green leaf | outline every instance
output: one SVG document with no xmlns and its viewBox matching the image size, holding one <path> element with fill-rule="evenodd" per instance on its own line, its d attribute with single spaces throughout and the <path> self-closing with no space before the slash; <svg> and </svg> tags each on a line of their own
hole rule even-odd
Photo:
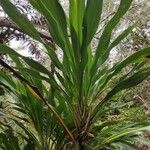
<svg viewBox="0 0 150 150">
<path fill-rule="evenodd" d="M 53 63 L 57 68 L 61 70 L 62 69 L 62 65 L 58 58 L 56 52 L 55 54 L 55 49 L 48 46 L 49 45 L 44 44 L 45 48 L 47 49 L 47 53 Z"/>
<path fill-rule="evenodd" d="M 129 143 L 131 142 L 128 142 L 121 140 L 118 142 L 113 143 L 111 144 L 117 147 L 115 148 L 120 148 L 120 150 L 140 150 L 136 145 Z"/>
<path fill-rule="evenodd" d="M 33 142 L 34 140 L 34 142 L 38 148 L 42 148 L 42 145 L 41 147 L 40 143 L 36 137 L 28 128 L 24 126 L 24 124 L 14 119 L 12 120 L 26 133 L 29 137 L 30 138 L 31 138 Z"/>
<path fill-rule="evenodd" d="M 8 136 L 7 138 L 6 134 L 2 133 L 0 133 L 0 141 L 3 143 L 1 143 L 3 147 L 4 148 L 6 148 L 3 150 L 12 150 L 12 146 L 11 145 L 9 141 L 8 143 Z"/>
<path fill-rule="evenodd" d="M 13 21 L 25 32 L 34 39 L 40 42 L 41 42 L 41 38 L 40 38 L 39 34 L 32 24 L 24 15 L 20 13 L 14 5 L 8 0 L 0 0 L 0 4 L 4 10 Z"/>
<path fill-rule="evenodd" d="M 44 15 L 47 20 L 48 25 L 49 29 L 49 31 L 54 40 L 54 41 L 62 50 L 64 54 L 63 57 L 63 59 L 67 59 L 65 60 L 70 63 L 70 67 L 74 68 L 73 67 L 75 58 L 72 49 L 68 35 L 67 30 L 67 23 L 65 13 L 59 2 L 56 0 L 51 1 L 47 0 L 46 1 L 38 0 L 39 1 L 30 0 L 31 4 L 40 12 Z M 49 47 L 45 45 L 48 51 L 48 53 L 56 66 L 60 68 L 59 69 L 61 68 L 61 63 L 58 63 L 59 61 L 55 53 Z"/>
<path fill-rule="evenodd" d="M 125 60 L 120 63 L 117 64 L 113 67 L 112 68 L 110 71 L 112 72 L 113 71 L 112 75 L 114 75 L 120 72 L 123 68 L 129 64 L 133 63 L 137 61 L 145 61 L 146 60 L 146 56 L 150 55 L 150 47 L 146 47 L 148 48 L 145 48 L 136 52 L 130 56 L 125 59 Z"/>
<path fill-rule="evenodd" d="M 107 144 L 108 144 L 121 138 L 130 135 L 128 136 L 134 135 L 141 131 L 150 131 L 150 126 L 146 126 L 146 127 L 132 128 L 126 129 L 120 132 L 118 132 L 118 133 L 111 136 L 102 141 L 99 146 L 101 146 Z"/>
<path fill-rule="evenodd" d="M 79 44 L 81 47 L 82 39 L 82 31 L 83 27 L 82 26 L 84 13 L 85 7 L 85 0 L 69 0 L 70 6 L 69 15 L 71 34 L 74 33 L 76 33 Z M 71 36 L 72 38 L 74 37 L 72 36 Z"/>
<path fill-rule="evenodd" d="M 60 47 L 64 49 L 65 47 L 65 43 L 64 43 L 67 38 L 67 24 L 65 14 L 62 8 L 57 0 L 50 1 L 48 0 L 43 1 L 41 0 L 34 1 L 36 0 L 30 0 L 30 2 L 34 7 L 35 8 L 44 15 L 48 22 L 49 30 L 51 35 L 55 41 Z"/>
<path fill-rule="evenodd" d="M 50 0 L 41 1 L 43 0 L 37 0 L 37 1 L 41 7 L 41 8 L 45 8 L 45 13 L 46 11 L 48 15 L 49 13 L 49 17 L 50 15 L 57 23 L 57 24 L 61 31 L 64 36 L 66 36 L 65 38 L 67 38 L 67 24 L 65 13 L 63 9 L 58 0 L 48 1 Z"/>
<path fill-rule="evenodd" d="M 47 76 L 52 76 L 50 72 L 42 65 L 36 61 L 34 61 L 34 60 L 27 57 L 21 55 L 12 49 L 5 45 L 1 44 L 0 45 L 0 53 L 4 53 L 9 55 L 11 58 L 11 56 L 15 57 L 19 57 L 23 59 L 28 65 L 36 70 L 37 70 L 42 73 L 49 75 Z M 14 57 L 13 60 L 15 60 Z M 15 62 L 18 63 L 18 62 L 19 61 Z"/>
<path fill-rule="evenodd" d="M 0 79 L 1 83 L 3 83 L 7 88 L 8 86 L 10 90 L 11 88 L 11 90 L 16 88 L 16 84 L 15 83 L 12 79 L 11 76 L 10 76 L 5 73 L 1 71 L 0 72 Z"/>
<path fill-rule="evenodd" d="M 39 34 L 37 30 L 36 30 L 32 24 L 24 15 L 20 13 L 12 3 L 8 0 L 0 0 L 0 3 L 4 10 L 13 21 L 26 33 L 34 39 L 44 44 L 44 45 L 48 51 L 48 54 L 49 52 L 51 58 L 58 68 L 61 68 L 61 64 L 58 59 L 53 49 L 50 48 L 46 45 L 44 43 L 41 39 Z M 58 33 L 55 35 L 59 35 L 59 31 Z"/>
<path fill-rule="evenodd" d="M 110 50 L 116 46 L 124 39 L 129 35 L 135 26 L 135 25 L 131 26 L 130 26 L 126 29 L 113 41 L 108 48 Z"/>
<path fill-rule="evenodd" d="M 110 45 L 104 53 L 102 57 L 99 58 L 97 66 L 99 67 L 101 65 L 106 61 L 109 55 L 111 50 L 115 47 L 124 39 L 129 35 L 129 32 L 130 34 L 134 26 L 131 26 L 129 27 L 120 34 Z"/>
<path fill-rule="evenodd" d="M 72 45 L 75 58 L 76 64 L 79 64 L 81 57 L 80 50 L 80 46 L 81 48 L 80 42 L 78 38 L 78 36 L 73 26 L 71 25 L 70 24 L 71 27 L 70 28 Z"/>
<path fill-rule="evenodd" d="M 66 93 L 65 92 L 61 87 L 61 86 L 57 84 L 57 83 L 52 75 L 50 76 L 49 74 L 49 78 L 44 76 L 40 75 L 38 71 L 37 73 L 37 69 L 36 71 L 31 69 L 25 68 L 20 68 L 21 72 L 25 72 L 29 74 L 29 76 L 30 74 L 32 78 L 35 79 L 43 81 L 43 80 L 50 84 L 50 85 L 56 89 L 60 92 Z M 37 85 L 36 87 L 38 87 Z"/>
<path fill-rule="evenodd" d="M 28 72 L 34 76 L 46 81 L 52 85 L 57 89 L 60 91 L 62 91 L 64 94 L 65 92 L 57 83 L 54 77 L 50 72 L 49 70 L 48 70 L 42 65 L 36 61 L 34 61 L 34 60 L 27 57 L 25 57 L 21 55 L 5 45 L 1 44 L 0 45 L 0 53 L 4 53 L 10 55 L 11 58 L 11 56 L 13 57 L 17 57 L 16 62 L 14 58 L 13 59 L 17 64 L 18 62 L 18 57 L 22 58 L 31 68 L 35 69 Z M 39 72 L 47 75 L 48 77 L 47 79 L 46 77 L 36 74 L 35 71 L 33 70 L 35 70 Z M 24 69 L 25 71 L 25 68 Z"/>
<path fill-rule="evenodd" d="M 93 65 L 94 71 L 97 67 L 97 62 L 104 54 L 108 47 L 110 42 L 111 36 L 113 30 L 119 22 L 123 15 L 126 13 L 130 6 L 132 2 L 132 0 L 121 0 L 119 7 L 117 11 L 113 17 L 107 24 L 103 32 L 101 37 L 100 38 L 98 46 L 96 51 L 94 64 Z"/>
<path fill-rule="evenodd" d="M 83 26 L 83 38 L 84 36 L 83 42 L 81 48 L 81 65 L 80 63 L 82 71 L 81 74 L 83 74 L 83 70 L 84 70 L 86 65 L 88 62 L 88 53 L 89 49 L 88 48 L 89 44 L 91 41 L 98 27 L 101 16 L 103 1 L 104 0 L 98 0 L 92 1 L 94 0 L 88 0 L 87 3 L 85 11 Z M 92 51 L 91 52 L 92 54 Z"/>
<path fill-rule="evenodd" d="M 4 83 L 0 81 L 0 86 L 3 86 L 1 87 L 0 88 L 3 88 L 0 90 L 4 90 L 3 87 L 8 90 L 8 91 L 13 93 L 14 92 L 9 86 Z M 4 95 L 5 94 L 5 91 L 0 91 L 0 92 L 4 92 L 4 93 L 0 93 Z M 1 80 L 1 79 L 0 78 L 0 80 Z"/>
<path fill-rule="evenodd" d="M 131 87 L 135 86 L 140 83 L 146 78 L 150 75 L 150 66 L 149 68 L 145 68 L 140 70 L 136 73 L 130 77 L 124 80 L 119 82 L 118 85 L 117 85 L 109 92 L 105 98 L 105 100 L 109 99 L 114 95 L 120 91 Z"/>
<path fill-rule="evenodd" d="M 83 30 L 84 39 L 86 42 L 85 41 L 86 45 L 87 47 L 88 45 L 91 41 L 98 27 L 100 20 L 102 11 L 103 1 L 104 0 L 87 0 L 87 2 L 86 7 L 84 15 Z"/>
<path fill-rule="evenodd" d="M 82 42 L 84 38 L 83 35 L 83 25 L 82 27 L 83 23 L 83 19 L 85 8 L 85 0 L 69 0 L 69 18 L 70 30 L 72 45 L 74 54 L 75 64 L 77 65 L 74 67 L 78 69 L 74 69 L 74 75 L 78 77 L 80 65 L 81 57 Z M 78 80 L 77 82 L 79 82 Z"/>
<path fill-rule="evenodd" d="M 119 63 L 113 66 L 109 71 L 108 77 L 106 78 L 100 89 L 100 91 L 103 89 L 110 80 L 110 79 L 119 73 L 123 68 L 132 63 L 139 62 L 139 61 L 142 62 L 142 61 L 145 62 L 146 58 L 146 56 L 150 55 L 150 47 L 146 48 L 145 48 L 136 52 L 130 56 L 126 58 L 126 59 Z"/>
<path fill-rule="evenodd" d="M 150 67 L 148 67 L 140 70 L 136 73 L 135 73 L 130 77 L 124 80 L 119 82 L 106 96 L 103 100 L 102 99 L 94 109 L 93 114 L 92 120 L 95 117 L 100 110 L 100 109 L 102 106 L 104 104 L 113 96 L 117 93 L 125 89 L 127 89 L 137 85 L 140 83 L 150 75 Z"/>
</svg>

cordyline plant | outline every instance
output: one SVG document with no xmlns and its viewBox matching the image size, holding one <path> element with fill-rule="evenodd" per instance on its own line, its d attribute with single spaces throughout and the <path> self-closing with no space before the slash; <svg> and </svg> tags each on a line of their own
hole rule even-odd
<svg viewBox="0 0 150 150">
<path fill-rule="evenodd" d="M 5 150 L 28 149 L 50 150 L 57 149 L 71 150 L 92 149 L 96 150 L 103 149 L 129 149 L 137 149 L 133 142 L 137 138 L 139 133 L 146 131 L 147 133 L 150 129 L 149 123 L 143 122 L 134 122 L 126 120 L 107 120 L 104 114 L 108 111 L 105 107 L 115 94 L 123 90 L 137 85 L 150 75 L 150 67 L 142 67 L 147 62 L 147 58 L 150 54 L 150 48 L 145 48 L 133 54 L 121 62 L 119 62 L 111 68 L 105 67 L 104 63 L 108 58 L 110 51 L 122 41 L 132 30 L 134 26 L 130 26 L 112 41 L 111 37 L 113 30 L 130 7 L 132 0 L 121 0 L 118 9 L 113 17 L 109 20 L 102 33 L 95 52 L 92 51 L 91 42 L 98 28 L 102 12 L 103 0 L 69 0 L 69 15 L 64 12 L 59 0 L 29 0 L 32 6 L 40 12 L 46 19 L 49 31 L 55 43 L 61 50 L 64 57 L 60 60 L 54 48 L 45 43 L 41 38 L 38 32 L 29 20 L 22 14 L 18 10 L 9 0 L 0 0 L 0 4 L 8 16 L 29 36 L 43 45 L 45 52 L 49 57 L 54 69 L 52 72 L 38 62 L 32 59 L 23 56 L 18 53 L 4 44 L 0 44 L 0 53 L 9 55 L 15 64 L 15 69 L 0 59 L 0 63 L 6 70 L 0 72 L 0 83 L 5 88 L 15 101 L 12 105 L 13 111 L 10 119 L 10 124 L 1 123 L 2 132 L 0 134 L 0 148 Z M 121 76 L 111 89 L 108 87 L 111 80 L 121 72 L 124 68 L 132 63 L 132 70 L 128 73 Z M 17 130 L 13 131 L 13 126 L 18 126 Z"/>
</svg>

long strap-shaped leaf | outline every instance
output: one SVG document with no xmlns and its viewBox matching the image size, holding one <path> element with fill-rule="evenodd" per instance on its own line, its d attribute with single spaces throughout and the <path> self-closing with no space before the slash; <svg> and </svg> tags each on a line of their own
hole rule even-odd
<svg viewBox="0 0 150 150">
<path fill-rule="evenodd" d="M 111 50 L 115 47 L 124 39 L 129 35 L 134 27 L 134 26 L 135 25 L 131 26 L 126 29 L 113 41 L 104 53 L 99 59 L 98 62 L 97 67 L 98 67 L 104 63 L 107 59 L 109 55 Z"/>
<path fill-rule="evenodd" d="M 150 75 L 150 67 L 148 68 L 148 67 L 140 70 L 132 76 L 122 81 L 109 92 L 105 98 L 105 100 L 109 99 L 114 95 L 120 91 L 124 89 L 126 89 L 136 85 L 140 83 L 146 78 Z"/>
<path fill-rule="evenodd" d="M 109 45 L 112 32 L 115 27 L 119 22 L 123 15 L 126 13 L 130 6 L 132 2 L 132 0 L 121 0 L 119 7 L 116 13 L 113 18 L 109 21 L 104 30 L 101 37 L 100 38 L 98 46 L 96 51 L 95 58 L 93 66 L 93 70 L 95 70 L 97 67 L 97 62 L 99 59 L 100 58 L 101 58 L 107 49 Z"/>
<path fill-rule="evenodd" d="M 119 44 L 123 39 L 127 37 L 132 30 L 134 26 L 131 26 L 129 27 L 120 34 L 110 45 L 102 56 L 103 57 L 100 57 L 98 61 L 97 66 L 98 67 L 104 63 L 107 59 L 109 55 L 109 54 L 112 49 L 113 48 Z M 92 82 L 94 85 L 97 80 L 94 81 L 94 79 L 91 79 L 91 81 L 89 86 L 90 88 Z M 91 74 L 93 74 L 94 70 L 91 70 Z M 101 76 L 101 72 L 99 75 L 99 79 Z M 92 78 L 95 76 L 90 77 Z"/>
<path fill-rule="evenodd" d="M 86 8 L 85 11 L 84 16 L 83 27 L 83 31 L 84 39 L 83 39 L 85 42 L 87 46 L 88 46 L 88 45 L 91 41 L 98 27 L 100 20 L 102 11 L 103 1 L 104 0 L 87 0 Z"/>
<path fill-rule="evenodd" d="M 48 70 L 42 65 L 36 61 L 29 58 L 21 55 L 12 49 L 5 45 L 1 44 L 0 45 L 0 53 L 8 54 L 10 57 L 20 58 L 19 57 L 23 59 L 28 65 L 39 72 L 46 74 L 49 78 L 50 84 L 55 85 L 55 87 L 64 93 L 66 92 L 61 88 L 60 87 L 57 83 L 53 76 L 49 71 L 50 70 Z M 12 60 L 16 61 L 15 59 Z"/>
<path fill-rule="evenodd" d="M 150 67 L 148 67 L 143 69 L 142 69 L 138 71 L 138 72 L 134 74 L 130 77 L 124 80 L 119 82 L 106 96 L 100 103 L 99 101 L 99 104 L 95 107 L 91 121 L 95 116 L 96 116 L 99 111 L 99 108 L 105 103 L 113 96 L 117 93 L 125 89 L 127 89 L 137 85 L 140 83 L 150 75 Z"/>
<path fill-rule="evenodd" d="M 124 130 L 107 138 L 101 142 L 100 143 L 96 148 L 95 146 L 95 150 L 97 148 L 99 148 L 104 145 L 107 144 L 108 144 L 119 139 L 119 138 L 124 137 L 129 135 L 133 135 L 137 133 L 137 132 L 144 131 L 150 131 L 150 126 L 146 126 L 146 127 L 133 128 Z"/>
<path fill-rule="evenodd" d="M 49 53 L 52 60 L 55 65 L 59 68 L 61 68 L 61 64 L 56 54 L 53 49 L 49 47 L 44 43 L 40 37 L 39 33 L 38 32 L 32 24 L 24 15 L 20 13 L 14 5 L 8 0 L 0 0 L 0 4 L 1 6 L 7 14 L 20 28 L 21 29 L 28 35 L 34 39 L 38 41 L 44 45 Z"/>
<path fill-rule="evenodd" d="M 59 4 L 57 0 L 50 1 L 48 0 L 43 1 L 41 0 L 30 0 L 30 2 L 34 7 L 35 8 L 44 15 L 48 22 L 49 28 L 49 30 L 55 41 L 61 48 L 64 48 L 64 36 L 66 39 L 67 33 L 67 27 L 66 20 L 63 9 L 62 8 Z"/>
<path fill-rule="evenodd" d="M 75 66 L 75 57 L 73 52 L 72 49 L 69 38 L 67 32 L 67 25 L 65 13 L 63 10 L 63 9 L 58 1 L 59 0 L 55 0 L 51 1 L 47 0 L 43 1 L 44 0 L 40 0 L 34 1 L 36 0 L 30 0 L 30 2 L 38 11 L 44 15 L 47 21 L 49 29 L 49 31 L 54 40 L 54 41 L 62 50 L 64 54 L 63 55 L 63 59 L 65 62 L 69 62 L 70 65 L 66 66 L 66 63 L 63 64 L 64 68 L 61 70 L 64 72 L 71 72 L 71 70 L 74 70 Z M 53 56 L 51 59 L 53 60 Z"/>
<path fill-rule="evenodd" d="M 103 0 L 87 0 L 86 8 L 85 10 L 83 22 L 83 37 L 84 37 L 80 51 L 81 51 L 81 68 L 83 71 L 87 63 L 89 58 L 88 57 L 88 51 L 91 49 L 88 49 L 88 47 L 98 27 L 101 16 L 102 10 Z"/>
<path fill-rule="evenodd" d="M 0 0 L 0 4 L 1 6 L 4 10 L 9 16 L 12 20 L 14 20 L 17 25 L 30 36 L 36 40 L 40 42 L 42 42 L 42 41 L 39 34 L 32 24 L 24 15 L 20 13 L 12 3 L 8 0 Z"/>
<path fill-rule="evenodd" d="M 69 13 L 70 29 L 75 31 L 73 32 L 76 32 L 76 35 L 79 41 L 79 45 L 81 46 L 83 36 L 82 38 L 82 34 L 83 26 L 82 27 L 84 13 L 85 7 L 85 0 L 69 0 L 70 6 L 69 4 L 70 8 Z M 70 32 L 72 33 L 72 31 Z M 73 36 L 72 38 L 74 38 Z"/>
<path fill-rule="evenodd" d="M 103 89 L 110 80 L 110 79 L 119 73 L 123 68 L 132 63 L 135 63 L 137 60 L 137 62 L 139 61 L 143 62 L 142 61 L 144 62 L 146 58 L 147 59 L 146 57 L 150 55 L 150 47 L 146 48 L 145 48 L 141 50 L 140 50 L 128 57 L 120 63 L 117 64 L 110 69 L 109 72 L 108 76 L 105 80 L 100 89 L 100 91 L 103 90 Z"/>
<path fill-rule="evenodd" d="M 43 96 L 37 88 L 33 86 L 32 85 L 29 81 L 24 78 L 11 67 L 2 60 L 0 58 L 0 63 L 3 67 L 7 69 L 11 72 L 12 72 L 15 77 L 16 77 L 22 82 L 27 85 L 27 86 L 31 93 L 33 93 L 33 95 L 34 95 L 39 99 L 44 102 L 44 103 L 48 108 L 49 111 L 53 113 L 55 117 L 59 122 L 67 133 L 69 137 L 70 137 L 73 142 L 75 142 L 74 136 L 72 134 L 69 130 L 68 128 L 61 117 L 55 110 L 48 102 Z"/>
</svg>

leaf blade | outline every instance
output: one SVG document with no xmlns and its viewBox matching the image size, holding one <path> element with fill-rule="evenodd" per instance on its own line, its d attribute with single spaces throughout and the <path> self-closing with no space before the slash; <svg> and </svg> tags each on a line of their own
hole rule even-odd
<svg viewBox="0 0 150 150">
<path fill-rule="evenodd" d="M 42 42 L 42 41 L 39 34 L 32 24 L 24 15 L 20 13 L 14 5 L 8 0 L 0 0 L 0 4 L 4 10 L 13 21 L 23 30 L 30 36 L 34 39 L 40 42 Z"/>
</svg>

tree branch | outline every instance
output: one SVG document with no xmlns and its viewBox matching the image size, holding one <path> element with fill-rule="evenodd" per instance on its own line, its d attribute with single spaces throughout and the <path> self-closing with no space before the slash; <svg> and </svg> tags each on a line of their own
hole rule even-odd
<svg viewBox="0 0 150 150">
<path fill-rule="evenodd" d="M 16 30 L 25 34 L 25 32 L 21 29 L 14 23 L 9 19 L 5 17 L 0 17 L 0 27 L 12 28 L 12 29 Z M 47 34 L 42 32 L 39 32 L 39 33 L 41 37 L 42 38 L 47 40 L 53 42 L 52 36 L 51 38 L 48 34 L 47 36 L 48 32 Z"/>
</svg>

